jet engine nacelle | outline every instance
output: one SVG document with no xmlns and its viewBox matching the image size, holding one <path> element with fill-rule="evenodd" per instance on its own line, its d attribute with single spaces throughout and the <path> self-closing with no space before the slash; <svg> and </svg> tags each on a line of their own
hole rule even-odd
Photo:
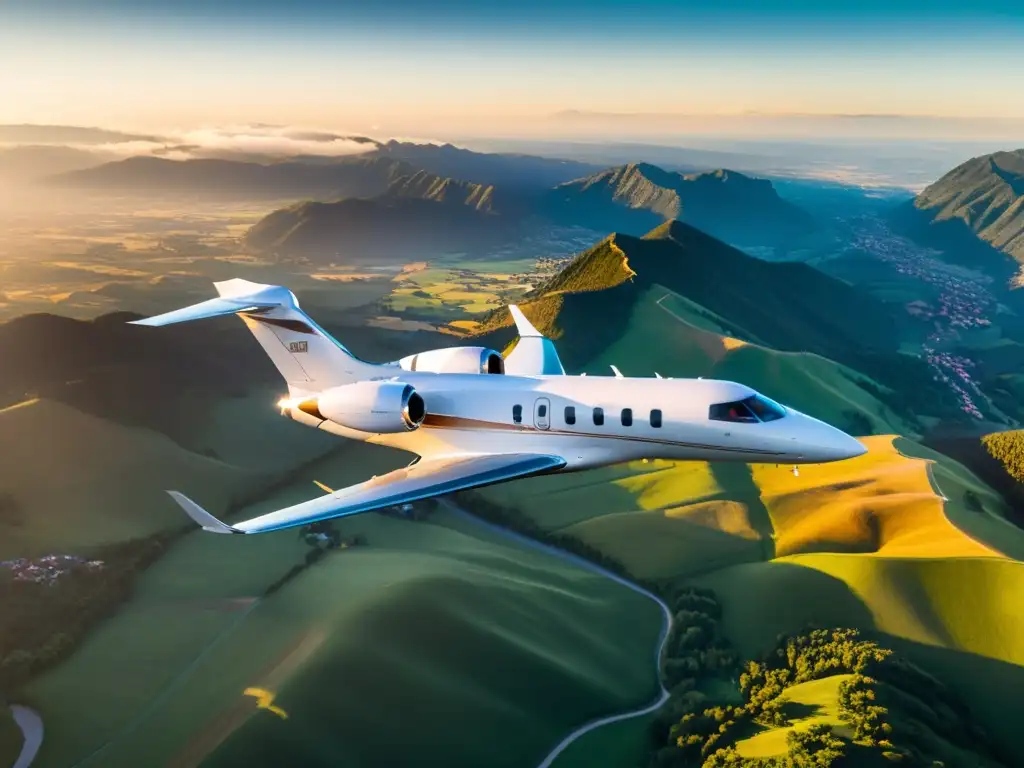
<svg viewBox="0 0 1024 768">
<path fill-rule="evenodd" d="M 504 374 L 504 361 L 500 353 L 492 349 L 480 347 L 452 347 L 427 351 L 402 358 L 399 362 L 400 367 L 406 370 L 441 373 Z"/>
<path fill-rule="evenodd" d="M 328 389 L 317 397 L 298 404 L 299 409 L 318 418 L 329 420 L 344 427 L 370 433 L 397 433 L 413 430 L 419 427 L 426 415 L 424 400 L 410 384 L 394 381 L 364 381 Z"/>
</svg>

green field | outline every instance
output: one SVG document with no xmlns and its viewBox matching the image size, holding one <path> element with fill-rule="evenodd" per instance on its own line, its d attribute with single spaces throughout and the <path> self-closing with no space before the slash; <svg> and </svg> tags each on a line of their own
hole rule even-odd
<svg viewBox="0 0 1024 768">
<path fill-rule="evenodd" d="M 595 768 L 599 766 L 621 766 L 625 768 L 644 764 L 651 745 L 648 732 L 653 717 L 649 715 L 616 722 L 591 731 L 571 744 L 552 764 L 554 768 Z"/>
<path fill-rule="evenodd" d="M 660 629 L 660 612 L 649 600 L 596 575 L 499 538 L 460 519 L 440 514 L 434 522 L 411 522 L 371 514 L 342 523 L 343 533 L 364 532 L 368 546 L 329 554 L 269 598 L 258 599 L 264 588 L 302 558 L 305 547 L 292 532 L 248 538 L 189 534 L 143 575 L 135 595 L 114 617 L 95 630 L 69 660 L 31 683 L 23 695 L 44 716 L 48 736 L 39 757 L 39 766 L 158 764 L 251 765 L 254 761 L 316 765 L 521 765 L 536 761 L 567 731 L 589 719 L 648 701 L 656 686 L 649 656 Z M 310 469 L 304 481 L 246 512 L 253 513 L 313 495 L 312 477 L 341 485 L 381 469 L 354 454 Z M 268 691 L 288 719 L 258 705 L 248 688 Z M 395 459 L 379 453 L 378 466 Z M 386 735 L 397 727 L 401 739 Z"/>
</svg>

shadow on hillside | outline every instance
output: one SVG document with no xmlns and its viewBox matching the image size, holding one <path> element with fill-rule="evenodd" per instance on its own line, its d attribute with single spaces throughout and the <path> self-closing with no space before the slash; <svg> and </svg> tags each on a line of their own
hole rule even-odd
<svg viewBox="0 0 1024 768">
<path fill-rule="evenodd" d="M 823 714 L 823 706 L 816 704 L 811 704 L 800 702 L 786 701 L 782 706 L 782 714 L 788 721 L 792 722 L 818 716 Z"/>
<path fill-rule="evenodd" d="M 723 606 L 723 629 L 745 658 L 756 658 L 773 647 L 779 636 L 798 632 L 809 625 L 858 628 L 868 636 L 918 665 L 948 685 L 968 706 L 976 721 L 1005 755 L 1024 754 L 1024 733 L 1018 724 L 1024 719 L 1024 667 L 962 650 L 931 646 L 878 631 L 870 608 L 839 579 L 816 570 L 789 563 L 771 562 L 744 564 L 707 574 L 689 581 L 715 590 Z M 1017 764 L 1003 757 L 1007 765 Z"/>
</svg>

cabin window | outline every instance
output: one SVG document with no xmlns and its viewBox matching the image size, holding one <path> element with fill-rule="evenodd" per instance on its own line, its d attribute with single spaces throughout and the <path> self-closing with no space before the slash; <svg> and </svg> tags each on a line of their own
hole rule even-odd
<svg viewBox="0 0 1024 768">
<path fill-rule="evenodd" d="M 604 423 L 604 412 L 602 408 L 596 407 L 593 411 L 593 421 L 595 426 L 602 426 Z"/>
<path fill-rule="evenodd" d="M 564 414 L 565 422 L 568 425 L 574 425 L 576 422 L 575 406 L 566 406 Z"/>
<path fill-rule="evenodd" d="M 633 416 L 632 409 L 626 408 L 621 411 L 621 424 L 627 427 L 632 426 L 633 420 Z"/>
<path fill-rule="evenodd" d="M 537 414 L 538 418 L 543 419 L 547 417 L 547 410 L 548 406 L 545 404 L 540 404 L 537 408 Z"/>
<path fill-rule="evenodd" d="M 651 427 L 656 428 L 661 428 L 662 424 L 662 411 L 659 409 L 655 409 L 650 412 L 650 423 Z"/>
<path fill-rule="evenodd" d="M 513 422 L 516 424 L 522 424 L 522 413 L 523 409 L 522 405 L 517 404 L 513 406 L 512 413 Z"/>
<path fill-rule="evenodd" d="M 711 405 L 709 411 L 709 419 L 722 421 L 754 423 L 773 421 L 784 417 L 786 412 L 782 406 L 760 395 L 754 395 L 739 401 Z"/>
</svg>

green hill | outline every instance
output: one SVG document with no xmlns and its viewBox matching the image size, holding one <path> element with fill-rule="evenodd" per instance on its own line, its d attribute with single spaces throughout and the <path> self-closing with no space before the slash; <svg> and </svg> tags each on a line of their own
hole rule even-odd
<svg viewBox="0 0 1024 768">
<path fill-rule="evenodd" d="M 364 534 L 366 546 L 330 552 L 270 594 L 264 593 L 310 551 L 293 532 L 248 538 L 212 536 L 198 532 L 186 536 L 142 576 L 133 599 L 90 635 L 71 659 L 27 685 L 24 694 L 44 716 L 48 735 L 37 765 L 45 768 L 70 765 L 91 755 L 96 766 L 140 764 L 230 766 L 258 763 L 317 765 L 521 766 L 535 763 L 567 732 L 589 718 L 640 705 L 656 692 L 651 653 L 661 627 L 661 613 L 651 601 L 603 577 L 507 540 L 469 521 L 438 510 L 424 523 L 371 514 L 338 522 L 343 535 Z M 309 497 L 314 477 L 342 485 L 395 465 L 392 452 L 354 451 L 313 468 L 294 485 L 241 514 L 253 514 Z"/>
<path fill-rule="evenodd" d="M 560 342 L 560 354 L 568 369 L 594 371 L 612 362 L 629 374 L 737 376 L 755 388 L 763 384 L 767 392 L 849 427 L 861 435 L 873 430 L 918 432 L 914 419 L 925 414 L 955 420 L 963 416 L 955 398 L 935 381 L 923 360 L 897 352 L 905 321 L 892 308 L 851 286 L 800 263 L 772 263 L 753 258 L 679 221 L 665 223 L 643 238 L 614 234 L 578 257 L 519 304 L 535 325 Z M 484 317 L 476 333 L 499 350 L 510 340 L 511 318 L 504 308 Z M 800 382 L 818 381 L 809 389 Z"/>
</svg>

